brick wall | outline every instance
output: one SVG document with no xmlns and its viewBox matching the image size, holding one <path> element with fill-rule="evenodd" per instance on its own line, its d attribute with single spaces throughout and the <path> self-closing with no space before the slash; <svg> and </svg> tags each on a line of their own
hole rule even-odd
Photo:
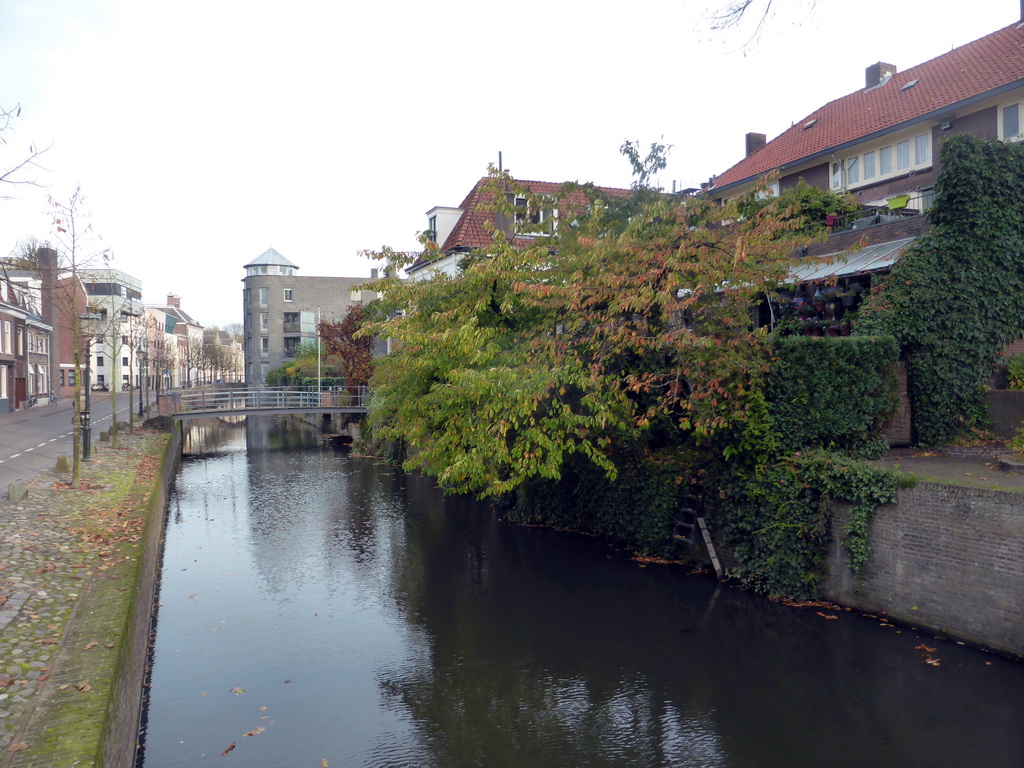
<svg viewBox="0 0 1024 768">
<path fill-rule="evenodd" d="M 1024 494 L 924 483 L 915 488 L 900 491 L 898 503 L 879 508 L 872 523 L 870 537 L 872 552 L 859 588 L 846 564 L 846 553 L 841 544 L 841 532 L 848 519 L 848 509 L 840 506 L 833 521 L 834 538 L 828 557 L 829 574 L 823 584 L 823 597 L 871 613 L 884 613 L 894 619 L 1019 656 L 1024 656 Z"/>
<path fill-rule="evenodd" d="M 908 391 L 908 377 L 906 364 L 903 360 L 896 363 L 895 372 L 897 387 L 897 410 L 889 419 L 882 428 L 882 435 L 890 446 L 902 446 L 909 445 L 912 441 L 911 406 Z"/>
<path fill-rule="evenodd" d="M 117 673 L 104 731 L 102 765 L 106 768 L 132 768 L 135 764 L 135 754 L 143 702 L 143 693 L 148 670 L 148 655 L 153 609 L 157 591 L 168 490 L 180 457 L 182 433 L 179 422 L 173 429 L 162 459 L 160 477 L 156 480 L 143 540 L 133 608 L 125 641 L 121 649 Z"/>
</svg>

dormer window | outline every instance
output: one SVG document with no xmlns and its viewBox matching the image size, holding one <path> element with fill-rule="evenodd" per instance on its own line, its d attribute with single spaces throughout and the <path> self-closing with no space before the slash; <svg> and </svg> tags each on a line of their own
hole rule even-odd
<svg viewBox="0 0 1024 768">
<path fill-rule="evenodd" d="M 539 236 L 553 233 L 557 226 L 557 209 L 538 207 L 530 204 L 526 197 L 510 194 L 506 195 L 514 210 L 515 221 L 518 225 L 529 230 L 528 232 L 519 232 L 519 236 Z"/>
</svg>

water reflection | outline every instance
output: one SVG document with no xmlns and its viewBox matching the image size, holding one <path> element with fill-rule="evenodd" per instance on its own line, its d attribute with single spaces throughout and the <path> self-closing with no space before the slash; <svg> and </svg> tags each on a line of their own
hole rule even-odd
<svg viewBox="0 0 1024 768">
<path fill-rule="evenodd" d="M 210 456 L 184 465 L 172 500 L 144 766 L 148 768 L 193 765 L 235 743 L 231 756 L 249 766 L 315 765 L 327 758 L 331 766 L 907 766 L 1017 765 L 1024 750 L 1024 665 L 847 614 L 783 607 L 671 567 L 641 567 L 592 538 L 503 524 L 487 508 L 465 499 L 444 499 L 426 479 L 319 447 L 315 433 L 281 420 L 248 420 L 243 450 L 236 428 Z M 917 644 L 936 648 L 942 667 L 925 665 Z"/>
</svg>

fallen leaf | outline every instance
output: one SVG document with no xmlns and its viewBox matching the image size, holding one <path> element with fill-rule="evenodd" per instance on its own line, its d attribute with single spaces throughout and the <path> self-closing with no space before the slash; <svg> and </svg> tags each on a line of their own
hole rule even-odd
<svg viewBox="0 0 1024 768">
<path fill-rule="evenodd" d="M 928 664 L 936 667 L 940 666 L 940 659 L 934 658 L 929 656 L 923 660 Z"/>
<path fill-rule="evenodd" d="M 329 761 L 325 758 L 320 760 L 320 768 L 328 768 L 329 766 Z"/>
<path fill-rule="evenodd" d="M 87 643 L 82 649 L 87 651 L 90 650 L 98 645 L 98 642 L 94 641 Z"/>
<path fill-rule="evenodd" d="M 68 684 L 64 684 L 59 686 L 58 685 L 58 690 L 62 691 L 66 690 L 71 686 Z"/>
<path fill-rule="evenodd" d="M 17 752 L 27 750 L 28 746 L 26 742 L 20 742 L 16 743 L 12 743 L 8 748 L 8 752 Z"/>
<path fill-rule="evenodd" d="M 235 695 L 239 695 L 245 692 L 245 689 L 237 686 L 230 689 L 230 692 L 234 693 Z"/>
<path fill-rule="evenodd" d="M 226 755 L 236 747 L 236 742 L 233 741 L 221 754 L 221 756 L 225 756 Z"/>
<path fill-rule="evenodd" d="M 92 690 L 91 686 L 86 680 L 75 685 L 75 688 L 81 692 L 88 692 Z"/>
<path fill-rule="evenodd" d="M 257 710 L 261 712 L 266 711 L 267 707 L 266 706 L 262 706 Z"/>
<path fill-rule="evenodd" d="M 921 650 L 926 651 L 930 653 L 935 652 L 937 648 L 928 646 L 922 643 L 915 647 L 915 650 Z"/>
<path fill-rule="evenodd" d="M 267 730 L 261 726 L 244 734 L 245 737 L 249 737 L 257 735 Z"/>
<path fill-rule="evenodd" d="M 820 612 L 816 612 L 817 615 L 827 620 L 834 620 L 838 619 L 838 616 L 834 615 L 827 614 Z"/>
</svg>

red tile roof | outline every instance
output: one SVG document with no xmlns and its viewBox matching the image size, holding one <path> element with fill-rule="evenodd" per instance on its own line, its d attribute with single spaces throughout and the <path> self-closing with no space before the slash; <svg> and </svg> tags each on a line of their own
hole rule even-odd
<svg viewBox="0 0 1024 768">
<path fill-rule="evenodd" d="M 458 222 L 443 244 L 442 251 L 448 251 L 457 248 L 487 248 L 493 241 L 484 224 L 494 225 L 494 212 L 482 208 L 493 201 L 493 194 L 488 188 L 490 178 L 484 177 L 478 181 L 459 207 L 463 212 Z M 564 184 L 550 182 L 517 180 L 518 184 L 528 187 L 533 194 L 556 196 Z M 586 201 L 585 195 L 580 189 L 569 194 L 562 205 L 578 205 L 582 207 Z M 610 196 L 625 196 L 630 194 L 630 190 L 602 187 L 598 188 Z"/>
<path fill-rule="evenodd" d="M 942 110 L 1024 79 L 1024 30 L 1017 23 L 895 75 L 883 85 L 868 90 L 860 90 L 824 105 L 716 178 L 715 189 L 758 177 L 766 173 L 820 153 Z M 917 84 L 902 91 L 903 86 L 916 79 Z M 812 127 L 804 128 L 812 120 L 817 120 Z"/>
</svg>

